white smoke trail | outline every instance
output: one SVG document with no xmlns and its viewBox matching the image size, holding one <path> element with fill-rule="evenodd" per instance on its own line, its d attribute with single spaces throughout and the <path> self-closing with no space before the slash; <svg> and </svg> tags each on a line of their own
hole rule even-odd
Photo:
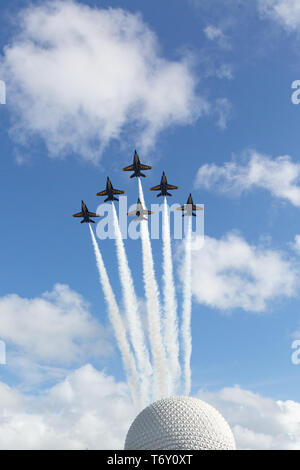
<svg viewBox="0 0 300 470">
<path fill-rule="evenodd" d="M 191 388 L 191 370 L 190 363 L 192 348 L 191 323 L 191 315 L 192 297 L 191 284 L 192 280 L 191 265 L 191 249 L 192 227 L 192 218 L 188 217 L 187 235 L 185 241 L 185 259 L 183 275 L 184 276 L 183 283 L 183 304 L 182 327 L 183 352 L 184 356 L 183 360 L 184 366 L 184 394 L 189 396 Z"/>
<path fill-rule="evenodd" d="M 156 400 L 168 395 L 169 391 L 169 383 L 170 381 L 168 371 L 166 367 L 166 361 L 164 348 L 162 340 L 161 327 L 161 312 L 158 287 L 155 277 L 154 266 L 147 221 L 141 221 L 141 235 L 142 243 L 143 265 L 143 274 L 147 305 L 149 337 L 153 359 L 154 373 L 154 387 L 155 385 L 154 397 Z M 146 207 L 140 178 L 138 178 L 139 190 L 139 197 L 144 208 Z"/>
<path fill-rule="evenodd" d="M 127 376 L 128 384 L 132 395 L 133 401 L 137 409 L 140 409 L 140 403 L 137 395 L 138 375 L 136 368 L 134 357 L 131 352 L 129 343 L 127 339 L 125 328 L 119 310 L 107 273 L 102 256 L 93 231 L 89 223 L 90 231 L 96 258 L 97 267 L 99 272 L 100 280 L 108 307 L 108 312 L 109 316 L 121 354 Z"/>
<path fill-rule="evenodd" d="M 170 231 L 170 226 L 167 201 L 165 196 L 164 198 L 163 219 L 162 239 L 163 237 L 163 270 L 164 292 L 164 303 L 165 317 L 164 334 L 169 368 L 171 377 L 172 395 L 175 394 L 180 375 L 179 350 L 178 331 L 177 308 L 176 294 L 175 289 L 173 271 Z"/>
<path fill-rule="evenodd" d="M 115 237 L 119 266 L 119 270 L 127 319 L 128 323 L 131 342 L 136 355 L 137 363 L 141 381 L 141 400 L 143 408 L 149 403 L 149 375 L 151 374 L 152 370 L 149 359 L 149 355 L 146 344 L 140 317 L 138 310 L 138 303 L 135 293 L 131 271 L 129 267 L 124 245 L 118 221 L 116 210 L 114 204 L 112 204 L 115 231 L 116 239 Z"/>
</svg>

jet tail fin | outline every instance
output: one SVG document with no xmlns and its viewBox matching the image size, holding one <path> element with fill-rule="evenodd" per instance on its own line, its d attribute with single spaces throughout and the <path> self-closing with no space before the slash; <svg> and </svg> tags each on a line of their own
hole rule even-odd
<svg viewBox="0 0 300 470">
<path fill-rule="evenodd" d="M 132 178 L 137 176 L 136 173 L 134 173 L 129 177 Z"/>
<path fill-rule="evenodd" d="M 192 214 L 195 218 L 196 216 L 196 215 L 193 211 Z"/>
<path fill-rule="evenodd" d="M 162 195 L 161 191 L 158 195 L 157 193 L 157 197 L 163 196 Z"/>
<path fill-rule="evenodd" d="M 146 177 L 146 175 L 142 173 L 140 173 L 140 176 L 145 177 Z"/>
<path fill-rule="evenodd" d="M 114 196 L 113 199 L 113 200 L 118 201 L 120 200 Z"/>
<path fill-rule="evenodd" d="M 172 196 L 174 195 L 168 192 L 165 194 L 168 196 Z"/>
</svg>

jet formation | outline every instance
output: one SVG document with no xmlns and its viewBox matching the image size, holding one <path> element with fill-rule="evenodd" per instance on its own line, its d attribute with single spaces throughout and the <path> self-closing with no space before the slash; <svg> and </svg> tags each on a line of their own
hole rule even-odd
<svg viewBox="0 0 300 470">
<path fill-rule="evenodd" d="M 135 149 L 132 165 L 122 168 L 123 171 L 133 171 L 129 178 L 138 177 L 144 177 L 147 176 L 140 171 L 151 170 L 153 166 L 146 165 L 141 163 L 138 155 Z M 114 188 L 108 176 L 107 178 L 106 185 L 106 189 L 96 193 L 96 196 L 107 196 L 104 202 L 111 201 L 118 201 L 118 198 L 114 195 L 124 194 L 125 191 Z M 168 184 L 165 172 L 163 171 L 160 184 L 149 189 L 152 191 L 160 191 L 157 197 L 164 196 L 173 196 L 169 191 L 178 189 L 178 186 Z M 194 211 L 203 210 L 202 207 L 194 205 L 191 194 L 190 193 L 186 204 L 176 209 L 183 212 L 182 216 L 197 216 Z M 82 217 L 83 219 L 80 223 L 94 223 L 96 222 L 89 217 L 100 217 L 100 215 L 88 211 L 88 208 L 82 200 L 82 207 L 81 212 L 72 215 L 75 217 Z M 138 198 L 136 210 L 127 213 L 127 216 L 136 216 L 136 220 L 149 220 L 144 216 L 154 213 L 143 208 L 142 204 L 139 198 Z"/>
</svg>

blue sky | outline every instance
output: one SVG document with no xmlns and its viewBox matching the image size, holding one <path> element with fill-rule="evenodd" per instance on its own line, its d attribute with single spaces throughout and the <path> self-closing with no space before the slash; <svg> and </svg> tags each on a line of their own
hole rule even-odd
<svg viewBox="0 0 300 470">
<path fill-rule="evenodd" d="M 205 204 L 205 244 L 201 251 L 195 248 L 193 260 L 192 363 L 192 394 L 206 397 L 223 412 L 233 428 L 239 447 L 300 448 L 300 433 L 295 415 L 299 414 L 300 367 L 291 363 L 292 340 L 299 335 L 299 246 L 294 238 L 299 234 L 298 217 L 300 202 L 299 120 L 300 108 L 291 102 L 291 83 L 299 78 L 300 13 L 296 2 L 279 0 L 237 1 L 111 1 L 107 2 L 50 2 L 49 9 L 38 2 L 1 2 L 1 39 L 0 78 L 7 83 L 7 104 L 0 106 L 0 129 L 2 164 L 0 192 L 3 210 L 1 227 L 0 338 L 7 343 L 7 364 L 0 366 L 1 391 L 17 397 L 18 406 L 8 405 L 12 423 L 18 422 L 24 398 L 29 397 L 35 419 L 48 423 L 36 401 L 38 393 L 56 397 L 56 411 L 60 410 L 62 398 L 56 390 L 64 390 L 66 379 L 74 385 L 74 395 L 82 398 L 83 380 L 94 381 L 109 391 L 103 398 L 103 407 L 114 393 L 127 400 L 124 372 L 109 323 L 87 226 L 78 224 L 70 215 L 80 210 L 81 198 L 93 212 L 100 202 L 94 193 L 104 189 L 107 174 L 116 187 L 125 190 L 131 205 L 137 200 L 137 183 L 119 170 L 130 163 L 136 147 L 143 162 L 153 164 L 153 169 L 143 182 L 147 205 L 157 201 L 148 188 L 159 182 L 162 170 L 166 171 L 170 183 L 180 185 L 173 202 L 185 203 L 191 190 L 195 202 Z M 139 299 L 144 297 L 139 241 L 126 240 L 125 244 Z M 114 241 L 105 239 L 99 243 L 119 303 L 121 299 Z M 64 314 L 68 331 L 66 357 L 59 357 L 55 334 L 51 335 L 54 319 L 60 322 Z M 58 446 L 53 436 L 37 437 L 33 431 L 36 424 L 28 419 L 26 430 L 34 436 L 27 447 Z M 65 447 L 96 446 L 93 434 L 84 443 L 69 433 L 71 417 L 65 424 L 66 432 Z M 181 242 L 173 242 L 179 310 L 182 304 L 179 257 Z M 161 276 L 161 240 L 152 243 L 158 281 Z M 52 292 L 45 309 L 45 323 L 40 322 L 38 301 L 45 292 Z M 122 446 L 122 431 L 118 439 L 103 435 L 101 447 Z M 105 19 L 109 34 L 93 23 L 93 11 Z M 234 403 L 245 407 L 246 413 L 230 420 Z M 21 446 L 12 431 L 3 445 L 12 448 Z M 249 417 L 265 409 L 269 426 Z M 238 389 L 238 398 L 232 404 L 224 391 Z M 110 57 L 117 58 L 122 62 L 106 74 Z M 53 340 L 53 350 L 38 344 Z M 68 286 L 63 291 L 52 291 L 56 284 Z M 78 37 L 72 31 L 79 23 L 82 35 Z M 96 409 L 97 419 L 101 424 L 103 409 Z M 70 25 L 64 30 L 59 23 L 67 18 Z M 59 329 L 57 336 L 63 343 L 65 330 Z M 273 428 L 273 422 L 283 427 L 277 435 Z M 124 413 L 124 430 L 131 419 Z M 93 412 L 82 407 L 82 416 Z M 122 42 L 122 26 L 125 31 L 124 49 Z M 251 440 L 247 433 L 249 428 L 255 437 Z M 100 333 L 98 343 L 93 331 Z M 240 259 L 235 255 L 238 244 Z"/>
</svg>

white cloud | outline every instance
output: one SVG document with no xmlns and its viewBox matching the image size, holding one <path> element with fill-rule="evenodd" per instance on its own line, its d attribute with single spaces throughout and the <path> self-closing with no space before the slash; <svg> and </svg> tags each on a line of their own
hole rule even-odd
<svg viewBox="0 0 300 470">
<path fill-rule="evenodd" d="M 221 29 L 218 28 L 211 25 L 208 25 L 204 30 L 204 32 L 206 36 L 209 40 L 213 40 L 218 39 L 223 37 L 223 33 Z"/>
<path fill-rule="evenodd" d="M 17 449 L 123 449 L 126 434 L 136 414 L 129 398 L 129 393 L 126 383 L 116 382 L 114 378 L 94 369 L 91 365 L 86 365 L 68 374 L 65 379 L 49 389 L 34 395 L 23 394 L 14 388 L 0 382 L 0 449 Z M 300 449 L 300 404 L 293 401 L 275 401 L 236 386 L 213 392 L 198 391 L 197 397 L 215 406 L 227 420 L 234 433 L 238 449 Z"/>
<path fill-rule="evenodd" d="M 290 243 L 290 247 L 298 254 L 300 254 L 300 236 L 298 233 L 294 238 L 294 242 L 292 242 Z"/>
<path fill-rule="evenodd" d="M 195 183 L 196 187 L 218 190 L 221 192 L 227 192 L 239 194 L 244 191 L 250 190 L 254 188 L 262 188 L 267 190 L 274 196 L 288 201 L 295 206 L 300 207 L 300 186 L 299 182 L 300 176 L 300 164 L 293 162 L 290 156 L 280 156 L 274 159 L 269 156 L 261 154 L 253 150 L 249 152 L 248 160 L 244 165 L 240 164 L 233 160 L 225 163 L 221 167 L 214 164 L 206 164 L 199 168 Z"/>
<path fill-rule="evenodd" d="M 269 302 L 281 296 L 290 297 L 295 295 L 298 276 L 297 268 L 279 252 L 248 244 L 241 236 L 234 233 L 230 233 L 219 240 L 206 236 L 203 244 L 202 239 L 196 238 L 193 242 L 193 273 L 192 290 L 196 301 L 209 306 L 223 310 L 238 308 L 255 312 L 265 311 Z"/>
<path fill-rule="evenodd" d="M 95 370 L 90 364 L 72 372 L 62 381 L 50 389 L 35 395 L 25 395 L 1 382 L 0 385 L 0 448 L 8 450 L 13 449 L 123 449 L 125 437 L 135 413 L 130 400 L 127 386 L 123 383 L 117 383 L 114 378 Z"/>
<path fill-rule="evenodd" d="M 217 77 L 218 78 L 222 79 L 224 78 L 228 80 L 232 80 L 234 78 L 232 66 L 229 64 L 222 64 L 219 68 L 215 70 L 215 74 Z"/>
<path fill-rule="evenodd" d="M 234 68 L 232 64 L 225 62 L 223 62 L 224 58 L 222 55 L 221 60 L 213 54 L 211 54 L 205 50 L 200 51 L 197 59 L 199 64 L 202 70 L 202 75 L 205 79 L 209 79 L 211 77 L 215 77 L 219 79 L 232 80 L 234 79 Z M 210 107 L 210 111 L 212 111 L 213 106 L 211 103 Z"/>
<path fill-rule="evenodd" d="M 215 393 L 211 393 L 200 391 L 198 397 L 208 402 L 217 408 L 223 415 L 230 425 L 234 433 L 238 449 L 254 449 L 275 450 L 280 449 L 295 450 L 300 448 L 300 403 L 289 400 L 285 401 L 279 401 L 264 397 L 236 386 L 235 387 L 225 388 Z"/>
<path fill-rule="evenodd" d="M 204 30 L 205 36 L 211 41 L 216 41 L 221 48 L 225 48 L 226 49 L 230 47 L 230 45 L 227 37 L 220 28 L 216 27 L 212 25 L 208 25 Z"/>
<path fill-rule="evenodd" d="M 300 24 L 300 5 L 299 0 L 258 0 L 259 9 L 261 14 L 265 16 L 269 17 L 283 25 L 287 29 L 293 31 L 299 28 Z"/>
<path fill-rule="evenodd" d="M 187 58 L 171 61 L 162 57 L 156 36 L 143 21 L 140 15 L 129 13 L 121 9 L 104 9 L 94 8 L 71 1 L 60 2 L 54 1 L 38 6 L 32 6 L 22 11 L 19 17 L 20 31 L 5 48 L 0 70 L 7 83 L 9 99 L 8 105 L 13 111 L 15 125 L 13 135 L 23 144 L 31 136 L 43 137 L 52 156 L 76 153 L 87 159 L 98 161 L 104 148 L 112 140 L 124 140 L 130 132 L 134 133 L 136 143 L 145 149 L 154 144 L 157 134 L 170 125 L 190 123 L 209 110 L 208 102 L 195 95 L 196 77 Z"/>
<path fill-rule="evenodd" d="M 217 124 L 220 128 L 220 129 L 224 130 L 227 128 L 228 122 L 231 118 L 232 114 L 232 105 L 228 99 L 226 98 L 220 98 L 216 100 L 216 102 L 215 111 L 218 117 Z"/>
<path fill-rule="evenodd" d="M 105 330 L 89 313 L 87 304 L 79 294 L 73 291 L 66 285 L 56 284 L 52 292 L 45 293 L 40 297 L 30 299 L 22 298 L 15 294 L 8 295 L 0 298 L 0 325 L 1 339 L 8 343 L 7 354 L 8 366 L 15 368 L 21 363 L 25 371 L 39 375 L 47 372 L 54 376 L 59 372 L 54 368 L 50 369 L 41 368 L 40 364 L 55 366 L 69 365 L 80 360 L 107 354 L 111 351 L 111 347 L 106 338 Z"/>
</svg>

